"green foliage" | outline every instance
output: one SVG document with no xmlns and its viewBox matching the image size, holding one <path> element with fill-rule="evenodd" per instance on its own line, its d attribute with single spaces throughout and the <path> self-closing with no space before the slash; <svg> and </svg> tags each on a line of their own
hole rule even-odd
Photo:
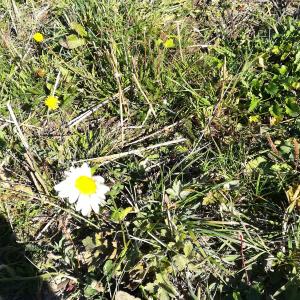
<svg viewBox="0 0 300 300">
<path fill-rule="evenodd" d="M 297 117 L 300 111 L 299 102 L 299 91 L 298 87 L 300 80 L 300 60 L 299 43 L 300 31 L 299 22 L 289 18 L 278 26 L 276 32 L 273 32 L 270 39 L 265 39 L 259 36 L 255 37 L 250 44 L 245 44 L 237 49 L 240 54 L 247 53 L 251 47 L 253 49 L 249 58 L 251 65 L 243 76 L 243 79 L 240 86 L 241 94 L 237 95 L 243 99 L 241 108 L 247 107 L 249 112 L 256 112 L 268 116 L 268 110 L 270 115 L 277 118 L 288 117 Z"/>
</svg>

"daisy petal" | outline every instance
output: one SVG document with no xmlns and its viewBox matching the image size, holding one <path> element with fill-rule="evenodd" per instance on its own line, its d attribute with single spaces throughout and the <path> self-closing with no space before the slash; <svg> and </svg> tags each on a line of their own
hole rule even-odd
<svg viewBox="0 0 300 300">
<path fill-rule="evenodd" d="M 68 195 L 69 201 L 71 204 L 75 203 L 77 200 L 79 196 L 79 192 L 77 190 L 73 190 L 75 191 L 73 192 Z"/>
<path fill-rule="evenodd" d="M 99 214 L 99 202 L 94 200 L 93 199 L 90 203 L 91 207 L 96 214 Z"/>
<path fill-rule="evenodd" d="M 101 176 L 93 176 L 93 180 L 94 178 L 95 180 L 98 184 L 104 184 L 104 178 Z"/>
<path fill-rule="evenodd" d="M 110 189 L 107 185 L 103 184 L 98 184 L 97 187 L 97 193 L 100 194 L 106 194 Z"/>
<path fill-rule="evenodd" d="M 85 205 L 82 209 L 81 212 L 82 210 L 82 215 L 85 216 L 89 216 L 92 210 L 90 203 L 89 205 Z"/>
</svg>

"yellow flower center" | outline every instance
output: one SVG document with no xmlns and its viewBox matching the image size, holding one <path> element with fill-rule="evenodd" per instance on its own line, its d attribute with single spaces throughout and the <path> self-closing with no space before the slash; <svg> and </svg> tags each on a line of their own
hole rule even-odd
<svg viewBox="0 0 300 300">
<path fill-rule="evenodd" d="M 38 32 L 34 34 L 33 37 L 33 38 L 36 42 L 41 43 L 44 39 L 43 33 L 42 35 L 40 32 Z"/>
<path fill-rule="evenodd" d="M 79 191 L 81 194 L 90 195 L 95 193 L 96 191 L 96 184 L 94 179 L 90 177 L 86 176 L 81 176 L 77 178 L 75 182 L 75 186 Z"/>
<path fill-rule="evenodd" d="M 55 110 L 57 109 L 59 105 L 59 101 L 57 97 L 53 96 L 48 96 L 45 101 L 45 105 L 47 106 L 49 110 Z"/>
</svg>

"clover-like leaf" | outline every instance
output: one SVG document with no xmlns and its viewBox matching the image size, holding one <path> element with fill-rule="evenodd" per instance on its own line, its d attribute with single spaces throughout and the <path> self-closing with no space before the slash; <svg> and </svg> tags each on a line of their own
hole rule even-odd
<svg viewBox="0 0 300 300">
<path fill-rule="evenodd" d="M 85 45 L 85 39 L 81 38 L 80 38 L 74 34 L 72 34 L 68 36 L 67 35 L 66 39 L 61 39 L 59 40 L 59 44 L 63 47 L 69 49 L 74 49 L 79 47 Z"/>
<path fill-rule="evenodd" d="M 75 22 L 71 22 L 70 25 L 71 29 L 72 29 L 79 35 L 83 37 L 86 37 L 87 36 L 87 32 L 84 27 L 80 24 Z"/>
</svg>

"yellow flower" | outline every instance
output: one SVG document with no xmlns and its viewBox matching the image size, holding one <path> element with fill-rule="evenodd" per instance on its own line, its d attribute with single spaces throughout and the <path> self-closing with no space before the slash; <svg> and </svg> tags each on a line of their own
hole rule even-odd
<svg viewBox="0 0 300 300">
<path fill-rule="evenodd" d="M 39 33 L 41 32 L 37 32 L 33 35 L 33 39 L 38 43 L 39 43 L 43 42 L 44 38 L 43 34 Z"/>
<path fill-rule="evenodd" d="M 261 120 L 260 119 L 259 115 L 254 115 L 249 117 L 249 122 L 252 123 L 257 123 Z"/>
<path fill-rule="evenodd" d="M 45 101 L 45 105 L 47 106 L 49 110 L 55 110 L 59 107 L 59 103 L 60 103 L 57 97 L 53 96 L 48 96 Z"/>
</svg>

